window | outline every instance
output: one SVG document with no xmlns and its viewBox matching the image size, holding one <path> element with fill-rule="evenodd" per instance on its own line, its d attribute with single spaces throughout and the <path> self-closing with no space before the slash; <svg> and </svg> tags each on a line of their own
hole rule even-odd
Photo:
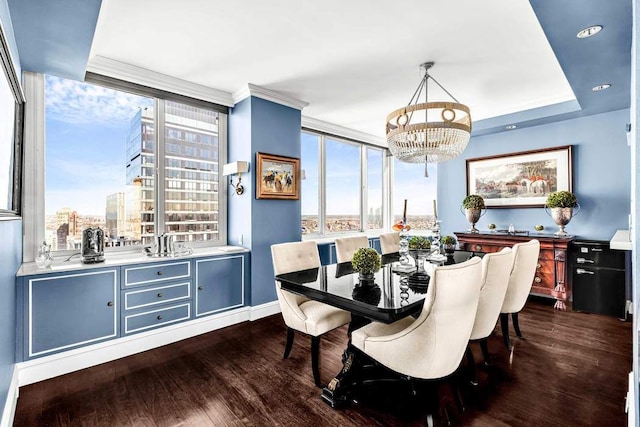
<svg viewBox="0 0 640 427">
<path fill-rule="evenodd" d="M 45 121 L 46 133 L 45 238 L 55 250 L 77 250 L 81 246 L 81 230 L 88 226 L 99 226 L 105 230 L 105 246 L 153 245 L 155 233 L 170 232 L 177 234 L 177 240 L 226 244 L 225 226 L 217 221 L 226 198 L 218 193 L 218 159 L 224 159 L 220 126 L 226 126 L 226 115 L 213 106 L 193 105 L 143 93 L 138 94 L 108 87 L 45 76 Z"/>
<path fill-rule="evenodd" d="M 424 176 L 425 164 L 414 164 L 401 162 L 394 158 L 393 163 L 394 170 L 393 177 L 393 223 L 396 223 L 402 219 L 405 198 L 407 201 L 407 221 L 413 230 L 430 230 L 434 224 L 433 202 L 436 198 L 437 192 L 437 168 L 433 165 L 429 165 L 429 177 Z"/>
<path fill-rule="evenodd" d="M 19 78 L 16 74 L 4 33 L 0 24 L 0 150 L 0 217 L 16 217 L 21 214 L 21 195 L 23 159 L 22 136 L 24 110 L 24 101 Z"/>
<path fill-rule="evenodd" d="M 385 216 L 384 187 L 385 149 L 334 137 L 322 135 L 303 130 L 301 141 L 301 168 L 304 172 L 301 189 L 302 213 L 302 234 L 325 234 L 351 232 L 359 232 L 367 230 L 383 230 Z"/>
<path fill-rule="evenodd" d="M 326 164 L 325 168 L 326 198 L 325 230 L 328 232 L 361 231 L 360 203 L 361 202 L 360 191 L 361 186 L 360 179 L 360 147 L 355 144 L 339 141 L 329 138 L 325 138 L 325 152 Z"/>
</svg>

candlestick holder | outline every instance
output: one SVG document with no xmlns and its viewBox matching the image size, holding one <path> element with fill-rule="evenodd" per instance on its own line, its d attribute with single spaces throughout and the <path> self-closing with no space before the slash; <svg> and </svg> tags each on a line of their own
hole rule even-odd
<svg viewBox="0 0 640 427">
<path fill-rule="evenodd" d="M 407 272 L 411 272 L 416 270 L 416 266 L 412 263 L 409 254 L 408 232 L 410 228 L 403 221 L 401 230 L 399 232 L 399 263 L 394 266 L 394 271 Z"/>
</svg>

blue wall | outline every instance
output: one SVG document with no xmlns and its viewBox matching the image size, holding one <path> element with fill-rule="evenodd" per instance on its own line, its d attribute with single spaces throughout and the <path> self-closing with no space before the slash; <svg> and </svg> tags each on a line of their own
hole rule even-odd
<svg viewBox="0 0 640 427">
<path fill-rule="evenodd" d="M 229 161 L 246 160 L 251 161 L 250 172 L 242 179 L 245 186 L 245 192 L 242 196 L 230 195 L 228 209 L 229 232 L 228 239 L 230 244 L 238 244 L 239 236 L 243 235 L 243 245 L 251 249 L 251 281 L 250 304 L 255 306 L 276 300 L 270 246 L 275 243 L 301 240 L 301 206 L 299 200 L 284 200 L 256 199 L 255 182 L 255 160 L 257 152 L 300 158 L 301 150 L 301 111 L 258 98 L 252 97 L 239 102 L 231 111 L 229 121 Z"/>
<path fill-rule="evenodd" d="M 626 125 L 630 120 L 629 109 L 616 111 L 534 127 L 472 138 L 466 150 L 460 157 L 438 165 L 438 205 L 439 215 L 443 221 L 441 226 L 444 234 L 468 229 L 469 225 L 460 211 L 460 205 L 466 194 L 466 159 L 556 146 L 573 145 L 573 189 L 581 206 L 581 211 L 566 228 L 569 233 L 584 238 L 603 240 L 610 240 L 617 229 L 627 229 L 630 210 L 630 148 L 627 144 Z M 498 229 L 505 229 L 512 223 L 516 229 L 533 231 L 534 224 L 543 224 L 548 232 L 555 232 L 558 228 L 542 208 L 521 208 L 517 209 L 489 209 L 479 222 L 476 228 L 487 231 L 487 224 L 495 223 Z"/>
<path fill-rule="evenodd" d="M 0 236 L 2 236 L 2 243 L 0 247 L 0 292 L 2 296 L 0 300 L 0 417 L 7 398 L 9 386 L 12 378 L 15 361 L 16 329 L 16 294 L 15 275 L 22 261 L 22 220 L 13 220 L 11 221 L 0 221 Z"/>
</svg>

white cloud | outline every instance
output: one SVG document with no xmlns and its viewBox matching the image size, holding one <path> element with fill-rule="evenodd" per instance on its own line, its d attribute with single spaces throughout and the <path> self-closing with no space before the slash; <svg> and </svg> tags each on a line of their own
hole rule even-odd
<svg viewBox="0 0 640 427">
<path fill-rule="evenodd" d="M 77 124 L 83 123 L 90 124 L 127 124 L 140 107 L 146 107 L 153 106 L 153 101 L 149 98 L 139 96 L 106 88 L 51 76 L 46 76 L 46 109 L 48 117 L 65 122 Z"/>
</svg>

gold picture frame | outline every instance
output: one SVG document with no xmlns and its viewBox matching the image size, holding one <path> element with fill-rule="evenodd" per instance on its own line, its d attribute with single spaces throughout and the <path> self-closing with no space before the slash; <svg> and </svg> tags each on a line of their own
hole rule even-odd
<svg viewBox="0 0 640 427">
<path fill-rule="evenodd" d="M 256 199 L 272 199 L 299 200 L 300 194 L 300 159 L 289 157 L 257 152 L 256 155 Z"/>
<path fill-rule="evenodd" d="M 563 190 L 572 191 L 573 184 L 572 177 L 572 145 L 556 147 L 476 158 L 466 160 L 467 184 L 467 195 L 474 194 L 482 196 L 487 208 L 527 208 L 544 207 L 547 196 L 552 192 Z"/>
</svg>

